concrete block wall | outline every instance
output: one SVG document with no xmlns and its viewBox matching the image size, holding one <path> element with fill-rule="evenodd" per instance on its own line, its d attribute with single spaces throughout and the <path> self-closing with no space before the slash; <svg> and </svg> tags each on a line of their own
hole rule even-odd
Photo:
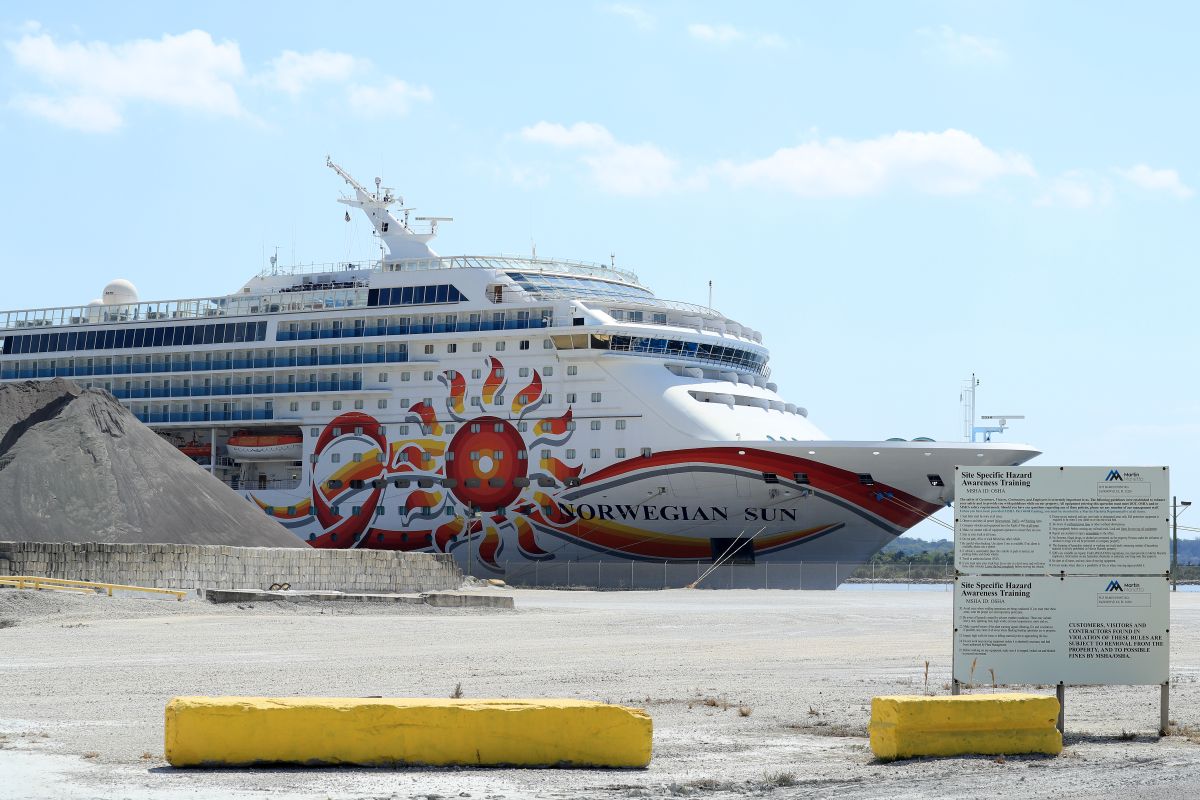
<svg viewBox="0 0 1200 800">
<path fill-rule="evenodd" d="M 463 575 L 450 554 L 409 553 L 375 550 L 332 550 L 308 548 L 265 548 L 206 545 L 4 542 L 0 542 L 0 576 L 22 575 L 179 589 L 211 588 L 234 589 L 266 589 L 274 583 L 287 583 L 295 590 L 363 592 L 422 592 L 458 589 Z"/>
</svg>

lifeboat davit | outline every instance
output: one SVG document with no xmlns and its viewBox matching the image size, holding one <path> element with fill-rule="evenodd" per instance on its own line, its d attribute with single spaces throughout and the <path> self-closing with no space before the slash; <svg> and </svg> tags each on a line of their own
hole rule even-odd
<svg viewBox="0 0 1200 800">
<path fill-rule="evenodd" d="M 303 453 L 303 438 L 301 434 L 258 434 L 239 430 L 229 437 L 226 447 L 229 457 L 238 461 L 300 461 Z"/>
</svg>

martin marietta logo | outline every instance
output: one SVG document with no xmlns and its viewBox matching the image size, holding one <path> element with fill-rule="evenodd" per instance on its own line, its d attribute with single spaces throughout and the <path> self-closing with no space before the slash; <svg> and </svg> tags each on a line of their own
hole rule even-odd
<svg viewBox="0 0 1200 800">
<path fill-rule="evenodd" d="M 1111 469 L 1106 476 L 1105 481 L 1123 481 L 1123 478 L 1120 472 L 1116 469 Z"/>
<path fill-rule="evenodd" d="M 1110 581 L 1105 590 L 1105 592 L 1122 592 L 1124 591 L 1121 585 L 1118 580 L 1114 579 Z"/>
</svg>

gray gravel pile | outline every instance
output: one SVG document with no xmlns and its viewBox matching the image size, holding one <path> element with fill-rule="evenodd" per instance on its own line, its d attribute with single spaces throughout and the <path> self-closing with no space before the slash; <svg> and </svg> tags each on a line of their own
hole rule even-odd
<svg viewBox="0 0 1200 800">
<path fill-rule="evenodd" d="M 105 391 L 83 389 L 67 381 L 57 380 L 0 385 L 0 540 L 52 542 L 169 543 L 278 547 L 300 547 L 304 544 L 144 425 Z"/>
</svg>

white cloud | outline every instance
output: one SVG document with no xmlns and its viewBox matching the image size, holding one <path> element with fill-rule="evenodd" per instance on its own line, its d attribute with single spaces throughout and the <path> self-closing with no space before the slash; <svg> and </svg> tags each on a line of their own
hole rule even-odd
<svg viewBox="0 0 1200 800">
<path fill-rule="evenodd" d="M 18 67 L 36 76 L 50 89 L 48 94 L 22 95 L 11 102 L 16 108 L 68 127 L 91 131 L 111 131 L 121 126 L 125 106 L 132 102 L 145 102 L 218 115 L 237 116 L 244 114 L 233 83 L 245 75 L 239 48 L 234 42 L 215 43 L 207 32 L 195 30 L 179 35 L 165 35 L 159 40 L 140 39 L 114 45 L 103 42 L 57 42 L 48 34 L 31 32 L 6 45 Z"/>
<path fill-rule="evenodd" d="M 1144 189 L 1154 191 L 1164 191 L 1180 199 L 1186 199 L 1194 196 L 1194 191 L 1183 183 L 1177 171 L 1173 169 L 1154 169 L 1145 164 L 1139 164 L 1127 169 L 1115 169 L 1117 174 L 1136 185 Z"/>
<path fill-rule="evenodd" d="M 598 124 L 580 122 L 568 127 L 555 123 L 541 121 L 532 126 L 522 129 L 520 136 L 527 141 L 548 144 L 561 148 L 600 148 L 612 146 L 615 142 L 614 136 L 604 127 Z"/>
<path fill-rule="evenodd" d="M 773 33 L 761 33 L 744 31 L 727 24 L 712 25 L 704 23 L 692 23 L 685 28 L 692 38 L 702 42 L 723 46 L 744 42 L 751 44 L 757 47 L 772 48 L 780 48 L 788 46 L 786 40 L 780 35 Z"/>
<path fill-rule="evenodd" d="M 120 112 L 113 104 L 104 99 L 96 97 L 50 97 L 38 95 L 18 95 L 9 103 L 12 107 L 64 127 L 91 133 L 105 133 L 113 131 L 121 127 L 123 122 Z"/>
<path fill-rule="evenodd" d="M 427 86 L 413 86 L 402 80 L 393 78 L 386 81 L 380 86 L 355 85 L 349 88 L 348 101 L 351 108 L 362 116 L 371 117 L 400 116 L 407 114 L 413 102 L 428 102 L 432 100 L 432 92 Z"/>
<path fill-rule="evenodd" d="M 313 83 L 344 81 L 357 71 L 365 67 L 364 63 L 349 54 L 319 50 L 307 53 L 286 50 L 272 61 L 270 70 L 259 77 L 258 82 L 294 96 L 301 94 Z"/>
<path fill-rule="evenodd" d="M 903 131 L 866 140 L 827 139 L 780 149 L 766 158 L 741 163 L 722 161 L 713 171 L 736 185 L 771 186 L 804 196 L 860 196 L 878 194 L 891 187 L 905 187 L 930 194 L 955 195 L 979 191 L 988 181 L 1007 176 L 1037 176 L 1029 159 L 1019 154 L 997 152 L 963 131 L 950 129 L 942 132 L 915 132 Z"/>
<path fill-rule="evenodd" d="M 687 26 L 688 33 L 694 38 L 701 41 L 722 44 L 727 44 L 739 41 L 746 38 L 746 34 L 730 25 L 712 25 L 701 23 L 694 23 Z"/>
<path fill-rule="evenodd" d="M 1042 194 L 1033 200 L 1035 205 L 1044 207 L 1055 206 L 1082 209 L 1108 205 L 1112 201 L 1113 195 L 1111 183 L 1085 170 L 1070 170 L 1049 181 Z"/>
<path fill-rule="evenodd" d="M 390 77 L 367 83 L 372 67 L 369 61 L 344 53 L 321 50 L 303 53 L 286 49 L 271 61 L 265 70 L 248 76 L 237 42 L 215 42 L 210 34 L 199 29 L 176 35 L 166 34 L 159 39 L 139 39 L 118 43 L 57 40 L 32 21 L 20 25 L 21 38 L 3 43 L 15 65 L 41 84 L 40 88 L 22 90 L 8 100 L 8 107 L 68 128 L 88 132 L 112 132 L 123 126 L 128 109 L 137 105 L 153 105 L 229 117 L 254 118 L 243 106 L 238 90 L 255 85 L 296 97 L 320 84 L 342 84 L 346 104 L 359 114 L 375 117 L 407 113 L 413 103 L 431 101 L 432 90 Z M 359 84 L 346 85 L 357 75 Z"/>
<path fill-rule="evenodd" d="M 1000 43 L 996 40 L 958 32 L 948 25 L 941 25 L 934 28 L 921 28 L 916 33 L 927 41 L 926 54 L 943 58 L 957 64 L 980 63 L 994 63 L 1006 60 L 1006 54 Z"/>
<path fill-rule="evenodd" d="M 582 161 L 590 167 L 593 179 L 600 188 L 611 193 L 625 195 L 654 195 L 677 187 L 676 171 L 678 163 L 652 144 L 629 145 L 617 144 L 615 146 L 584 157 Z"/>
<path fill-rule="evenodd" d="M 641 31 L 650 31 L 656 27 L 656 18 L 651 14 L 638 6 L 621 3 L 604 5 L 601 9 L 608 13 L 625 18 L 637 29 Z"/>
<path fill-rule="evenodd" d="M 653 195 L 693 183 L 677 178 L 678 162 L 651 143 L 628 144 L 618 141 L 604 126 L 594 123 L 579 122 L 569 126 L 542 121 L 521 130 L 520 136 L 523 140 L 579 152 L 579 161 L 588 168 L 592 180 L 602 190 L 621 195 Z"/>
</svg>

